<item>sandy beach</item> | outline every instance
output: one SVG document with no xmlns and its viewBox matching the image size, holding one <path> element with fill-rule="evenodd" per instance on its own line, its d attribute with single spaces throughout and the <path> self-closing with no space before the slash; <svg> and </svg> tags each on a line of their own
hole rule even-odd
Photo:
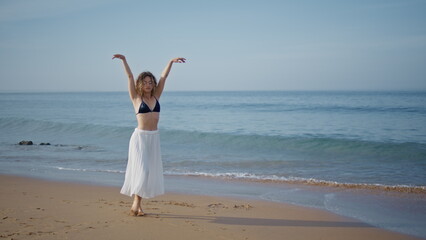
<svg viewBox="0 0 426 240">
<path fill-rule="evenodd" d="M 413 237 L 379 229 L 358 221 L 320 210 L 272 202 L 168 193 L 159 197 L 143 201 L 143 207 L 148 216 L 131 218 L 128 214 L 132 198 L 120 194 L 118 187 L 109 187 L 50 181 L 4 175 L 0 175 L 0 239 L 190 239 L 420 239 Z"/>
</svg>

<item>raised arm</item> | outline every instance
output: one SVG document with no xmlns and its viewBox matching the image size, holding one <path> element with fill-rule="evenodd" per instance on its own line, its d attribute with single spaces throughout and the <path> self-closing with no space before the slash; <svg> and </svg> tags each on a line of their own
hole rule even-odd
<svg viewBox="0 0 426 240">
<path fill-rule="evenodd" d="M 173 64 L 174 63 L 185 63 L 186 59 L 184 58 L 175 58 L 170 60 L 164 69 L 161 75 L 159 82 L 157 86 L 154 94 L 157 99 L 159 99 L 161 96 L 162 92 L 163 92 L 166 80 Z"/>
<path fill-rule="evenodd" d="M 134 78 L 129 66 L 124 55 L 119 54 L 115 54 L 112 59 L 117 58 L 122 60 L 125 71 L 128 77 L 128 87 L 129 95 L 132 100 L 134 100 L 138 95 L 136 91 Z"/>
</svg>

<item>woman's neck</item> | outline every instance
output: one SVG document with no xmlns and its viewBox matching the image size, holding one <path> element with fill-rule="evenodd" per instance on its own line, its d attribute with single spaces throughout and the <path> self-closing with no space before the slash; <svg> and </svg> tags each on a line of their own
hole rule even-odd
<svg viewBox="0 0 426 240">
<path fill-rule="evenodd" d="M 144 93 L 142 96 L 142 98 L 147 99 L 151 99 L 152 96 L 151 93 Z"/>
</svg>

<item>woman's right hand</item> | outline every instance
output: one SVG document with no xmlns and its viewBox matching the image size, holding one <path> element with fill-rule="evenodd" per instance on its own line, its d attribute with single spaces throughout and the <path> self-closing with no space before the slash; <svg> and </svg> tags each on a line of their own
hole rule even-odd
<svg viewBox="0 0 426 240">
<path fill-rule="evenodd" d="M 122 60 L 126 60 L 125 56 L 120 54 L 116 54 L 112 56 L 114 57 L 111 59 L 113 59 L 117 58 Z"/>
</svg>

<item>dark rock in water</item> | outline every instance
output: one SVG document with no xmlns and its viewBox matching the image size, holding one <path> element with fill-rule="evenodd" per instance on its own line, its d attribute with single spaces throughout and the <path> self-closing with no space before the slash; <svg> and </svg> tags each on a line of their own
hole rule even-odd
<svg viewBox="0 0 426 240">
<path fill-rule="evenodd" d="M 23 141 L 19 142 L 19 145 L 33 145 L 33 142 L 31 141 Z"/>
<path fill-rule="evenodd" d="M 40 145 L 52 145 L 49 143 L 40 143 Z"/>
</svg>

